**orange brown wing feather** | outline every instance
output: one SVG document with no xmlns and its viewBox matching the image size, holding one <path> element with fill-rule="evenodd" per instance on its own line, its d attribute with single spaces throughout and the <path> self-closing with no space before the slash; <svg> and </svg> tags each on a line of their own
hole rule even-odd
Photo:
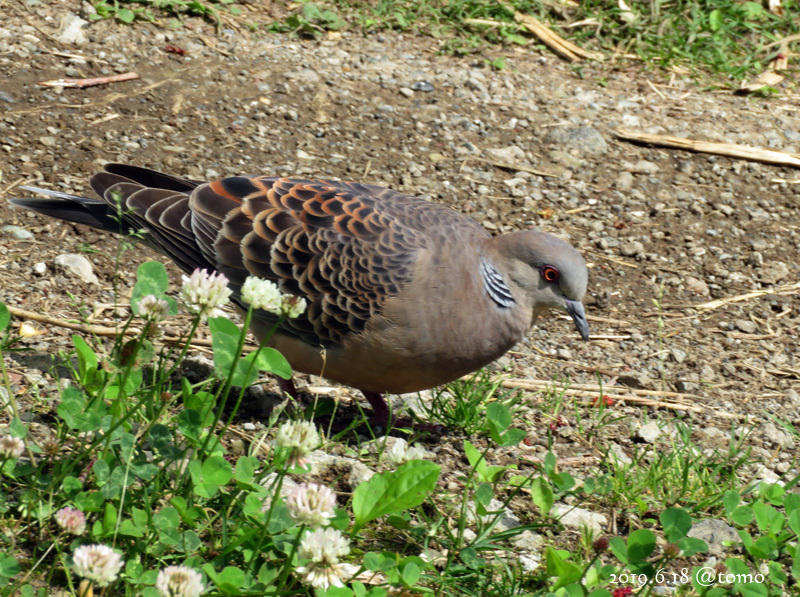
<svg viewBox="0 0 800 597">
<path fill-rule="evenodd" d="M 236 288 L 250 274 L 276 282 L 283 292 L 305 297 L 310 306 L 302 318 L 284 323 L 285 332 L 300 336 L 311 344 L 327 346 L 340 343 L 346 335 L 363 330 L 370 317 L 380 312 L 383 302 L 398 292 L 408 283 L 417 252 L 426 246 L 425 235 L 405 225 L 400 215 L 426 202 L 377 187 L 327 181 L 264 177 L 235 177 L 212 182 L 193 191 L 191 203 L 199 246 L 206 257 L 217 262 Z M 275 323 L 275 316 L 262 312 L 257 315 L 267 323 Z M 209 233 L 215 228 L 219 231 L 211 243 Z M 390 194 L 392 201 L 386 202 L 381 193 Z"/>
</svg>

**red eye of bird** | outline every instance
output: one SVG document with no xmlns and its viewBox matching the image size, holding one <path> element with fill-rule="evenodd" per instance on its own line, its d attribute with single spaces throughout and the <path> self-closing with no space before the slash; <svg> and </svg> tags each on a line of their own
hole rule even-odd
<svg viewBox="0 0 800 597">
<path fill-rule="evenodd" d="M 556 282 L 559 277 L 559 272 L 556 268 L 552 266 L 547 265 L 542 267 L 541 273 L 544 279 L 548 282 Z"/>
</svg>

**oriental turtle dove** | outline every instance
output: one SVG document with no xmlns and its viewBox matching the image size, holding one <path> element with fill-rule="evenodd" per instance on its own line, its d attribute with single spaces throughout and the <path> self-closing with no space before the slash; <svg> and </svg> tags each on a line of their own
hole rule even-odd
<svg viewBox="0 0 800 597">
<path fill-rule="evenodd" d="M 241 304 L 240 289 L 248 275 L 273 280 L 283 292 L 305 298 L 308 308 L 299 318 L 283 320 L 269 343 L 283 354 L 295 370 L 315 374 L 360 389 L 373 407 L 375 419 L 387 424 L 390 410 L 380 394 L 413 392 L 444 384 L 492 362 L 520 341 L 540 313 L 552 307 L 568 312 L 583 339 L 588 339 L 588 326 L 581 301 L 587 289 L 587 268 L 581 255 L 567 242 L 540 231 L 524 230 L 493 237 L 471 218 L 441 205 L 377 186 L 348 182 L 249 175 L 204 182 L 180 178 L 143 168 L 112 163 L 91 177 L 91 185 L 101 200 L 32 188 L 48 198 L 12 200 L 17 204 L 43 214 L 113 232 L 144 232 L 143 241 L 168 257 L 187 273 L 201 267 L 227 275 L 234 298 Z M 251 328 L 259 340 L 277 324 L 277 315 L 257 310 Z"/>
</svg>

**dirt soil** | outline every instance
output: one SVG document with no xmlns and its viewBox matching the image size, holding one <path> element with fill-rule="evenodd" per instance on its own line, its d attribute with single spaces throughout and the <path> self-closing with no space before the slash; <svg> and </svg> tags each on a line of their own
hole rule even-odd
<svg viewBox="0 0 800 597">
<path fill-rule="evenodd" d="M 764 478 L 789 473 L 795 465 L 797 441 L 775 424 L 773 416 L 795 423 L 800 419 L 800 223 L 796 169 L 624 142 L 614 135 L 619 128 L 798 152 L 800 137 L 797 96 L 758 98 L 703 91 L 689 81 L 630 62 L 597 62 L 573 66 L 533 47 L 499 50 L 507 58 L 504 70 L 491 70 L 482 56 L 460 57 L 439 54 L 436 40 L 395 34 L 346 32 L 311 41 L 226 28 L 218 37 L 211 26 L 198 20 L 175 32 L 153 24 L 93 23 L 78 44 L 58 42 L 64 15 L 82 11 L 78 2 L 34 1 L 6 7 L 0 32 L 0 218 L 6 226 L 0 234 L 0 299 L 9 306 L 65 320 L 96 311 L 92 323 L 109 324 L 115 277 L 124 296 L 131 289 L 137 264 L 157 256 L 138 247 L 116 262 L 118 242 L 109 236 L 31 214 L 6 203 L 26 183 L 92 196 L 87 177 L 107 161 L 126 162 L 202 179 L 247 173 L 343 178 L 378 184 L 441 202 L 472 216 L 494 234 L 534 226 L 565 236 L 584 254 L 591 267 L 587 307 L 593 339 L 582 342 L 567 317 L 551 312 L 502 363 L 511 379 L 570 379 L 572 384 L 598 384 L 632 399 L 615 399 L 614 410 L 629 417 L 606 438 L 629 451 L 649 409 L 632 398 L 680 403 L 690 408 L 664 407 L 658 417 L 689 416 L 700 447 L 725 448 L 731 435 L 753 429 L 747 440 Z M 69 347 L 70 330 L 31 321 L 40 334 L 24 341 L 38 355 L 49 355 Z M 48 368 L 6 356 L 15 385 L 22 393 L 38 382 L 51 399 Z M 70 77 L 98 77 L 126 72 L 138 72 L 138 80 L 80 89 L 41 86 L 39 82 Z M 54 265 L 57 254 L 81 252 L 92 262 L 99 283 L 84 282 Z M 531 444 L 543 453 L 549 415 L 534 411 L 518 424 L 530 430 Z M 554 448 L 561 458 L 592 452 L 563 429 Z M 578 400 L 590 405 L 593 394 L 579 392 Z M 179 280 L 177 268 L 169 265 L 173 283 Z"/>
</svg>

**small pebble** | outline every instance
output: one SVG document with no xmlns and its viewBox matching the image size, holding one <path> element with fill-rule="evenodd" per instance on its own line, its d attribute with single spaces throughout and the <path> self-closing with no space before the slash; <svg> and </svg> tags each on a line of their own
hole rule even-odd
<svg viewBox="0 0 800 597">
<path fill-rule="evenodd" d="M 744 320 L 740 319 L 735 321 L 736 328 L 745 333 L 754 334 L 757 330 L 756 324 L 749 320 Z"/>
</svg>

